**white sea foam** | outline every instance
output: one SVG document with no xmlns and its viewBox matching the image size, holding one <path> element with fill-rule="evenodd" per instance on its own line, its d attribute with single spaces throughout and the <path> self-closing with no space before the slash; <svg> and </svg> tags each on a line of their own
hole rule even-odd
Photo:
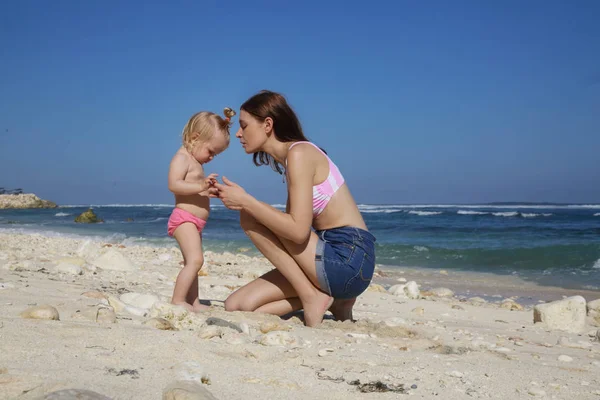
<svg viewBox="0 0 600 400">
<path fill-rule="evenodd" d="M 594 216 L 600 216 L 600 213 L 595 213 Z"/>
<path fill-rule="evenodd" d="M 68 216 L 72 214 L 68 213 L 58 212 L 60 213 L 56 213 L 55 216 L 60 217 Z"/>
<path fill-rule="evenodd" d="M 596 261 L 592 268 L 596 269 L 600 269 L 600 259 L 596 260 Z"/>
<path fill-rule="evenodd" d="M 409 214 L 417 215 L 422 216 L 429 216 L 442 214 L 442 212 L 426 211 L 409 211 Z"/>
<path fill-rule="evenodd" d="M 430 250 L 427 247 L 423 246 L 413 246 L 414 250 L 420 252 L 425 252 Z"/>
<path fill-rule="evenodd" d="M 527 218 L 533 218 L 541 216 L 543 216 L 545 217 L 553 215 L 552 213 L 521 213 L 521 216 Z"/>
<path fill-rule="evenodd" d="M 359 210 L 363 213 L 387 213 L 385 214 L 392 213 L 404 212 L 407 210 L 398 210 L 388 209 L 380 210 L 372 209 L 370 209 L 365 210 Z"/>
<path fill-rule="evenodd" d="M 493 213 L 494 216 L 509 217 L 513 217 L 519 215 L 519 213 L 517 212 L 497 212 Z"/>
<path fill-rule="evenodd" d="M 466 210 L 460 210 L 456 212 L 458 213 L 456 214 L 463 215 L 483 215 L 490 214 L 487 212 L 478 211 Z"/>
</svg>

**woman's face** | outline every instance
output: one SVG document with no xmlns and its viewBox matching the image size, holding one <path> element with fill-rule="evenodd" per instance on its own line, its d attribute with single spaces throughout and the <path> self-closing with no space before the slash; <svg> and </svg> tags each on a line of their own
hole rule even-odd
<svg viewBox="0 0 600 400">
<path fill-rule="evenodd" d="M 259 121 L 251 114 L 241 109 L 239 119 L 240 128 L 237 132 L 235 136 L 239 139 L 242 146 L 247 154 L 258 152 L 260 150 L 267 139 L 266 126 L 265 121 L 263 122 Z"/>
</svg>

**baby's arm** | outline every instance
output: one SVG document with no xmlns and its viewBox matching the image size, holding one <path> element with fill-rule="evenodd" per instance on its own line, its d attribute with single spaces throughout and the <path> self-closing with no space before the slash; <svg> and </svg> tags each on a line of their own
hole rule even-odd
<svg viewBox="0 0 600 400">
<path fill-rule="evenodd" d="M 188 169 L 188 161 L 184 155 L 180 154 L 176 154 L 171 161 L 168 179 L 168 187 L 170 191 L 177 195 L 191 195 L 198 194 L 205 191 L 209 188 L 209 184 L 207 184 L 208 179 L 198 183 L 192 182 L 186 182 L 185 179 Z"/>
</svg>

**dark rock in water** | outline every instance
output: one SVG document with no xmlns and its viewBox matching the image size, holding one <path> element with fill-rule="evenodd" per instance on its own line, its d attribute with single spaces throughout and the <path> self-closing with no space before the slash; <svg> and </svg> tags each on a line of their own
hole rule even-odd
<svg viewBox="0 0 600 400">
<path fill-rule="evenodd" d="M 98 218 L 91 208 L 76 217 L 74 221 L 77 223 L 94 223 L 103 222 L 103 220 Z"/>
<path fill-rule="evenodd" d="M 87 390 L 81 389 L 66 389 L 49 393 L 43 396 L 38 398 L 37 400 L 111 400 L 111 398 L 95 392 Z"/>
<path fill-rule="evenodd" d="M 211 317 L 206 320 L 206 325 L 215 325 L 217 326 L 230 328 L 237 331 L 238 332 L 243 332 L 243 331 L 240 326 L 236 324 L 220 318 L 215 317 Z"/>
<path fill-rule="evenodd" d="M 127 217 L 126 222 L 132 222 L 135 220 L 132 218 L 128 218 Z"/>
</svg>

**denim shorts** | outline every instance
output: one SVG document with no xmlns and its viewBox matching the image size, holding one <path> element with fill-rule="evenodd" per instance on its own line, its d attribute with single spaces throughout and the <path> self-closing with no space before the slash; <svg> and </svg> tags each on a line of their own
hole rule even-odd
<svg viewBox="0 0 600 400">
<path fill-rule="evenodd" d="M 319 238 L 316 249 L 315 259 L 317 276 L 321 289 L 336 299 L 348 299 L 357 297 L 366 290 L 372 280 L 375 264 L 375 243 L 376 239 L 372 234 L 365 230 L 353 227 L 342 227 L 315 231 Z"/>
</svg>

